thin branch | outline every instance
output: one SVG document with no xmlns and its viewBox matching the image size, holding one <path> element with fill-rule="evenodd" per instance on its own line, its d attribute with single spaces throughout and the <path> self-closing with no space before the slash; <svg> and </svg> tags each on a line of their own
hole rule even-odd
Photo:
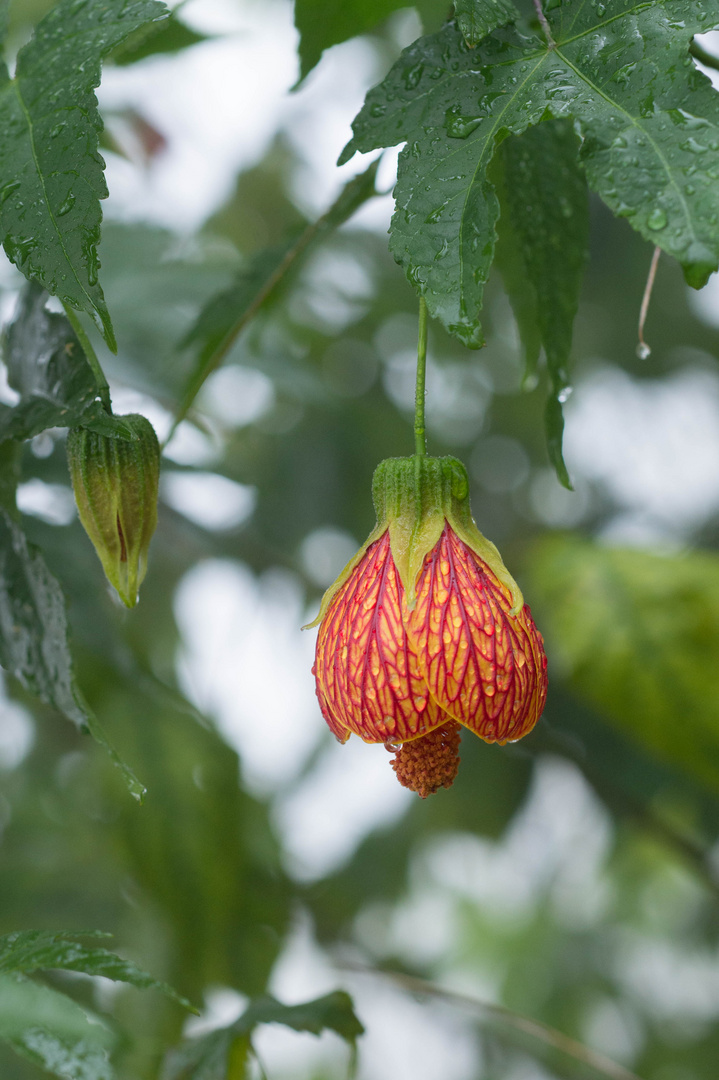
<svg viewBox="0 0 719 1080">
<path fill-rule="evenodd" d="M 426 980 L 395 971 L 380 970 L 351 962 L 343 962 L 340 966 L 346 969 L 372 975 L 389 980 L 409 992 L 444 1000 L 449 1004 L 469 1009 L 482 1020 L 494 1020 L 499 1021 L 563 1053 L 584 1065 L 593 1069 L 608 1080 L 642 1080 L 638 1076 L 599 1052 L 590 1048 L 550 1026 L 501 1006 L 450 990 Z"/>
<path fill-rule="evenodd" d="M 248 307 L 244 308 L 233 325 L 227 332 L 218 346 L 207 359 L 188 387 L 164 445 L 169 442 L 179 424 L 186 416 L 202 386 L 211 373 L 219 367 L 248 323 L 252 320 L 264 303 L 280 284 L 294 264 L 310 244 L 332 221 L 336 215 L 339 200 L 336 200 L 323 215 L 313 223 L 307 226 L 260 289 Z M 366 171 L 349 183 L 358 181 L 367 176 L 377 165 L 376 161 L 371 163 Z M 376 197 L 381 194 L 374 189 L 370 197 Z M 339 197 L 342 198 L 347 189 L 346 187 Z"/>
<path fill-rule="evenodd" d="M 591 768 L 566 736 L 551 727 L 544 719 L 535 730 L 532 739 L 532 746 L 525 746 L 525 752 L 531 750 L 532 754 L 551 752 L 557 753 L 573 762 L 602 801 L 619 814 L 633 821 L 682 858 L 715 896 L 719 899 L 719 880 L 713 867 L 710 855 L 704 847 L 693 839 L 667 823 L 650 808 Z"/>
<path fill-rule="evenodd" d="M 703 47 L 696 42 L 696 40 L 692 40 L 689 47 L 690 54 L 703 65 L 715 70 L 719 70 L 719 58 L 706 51 Z"/>
<path fill-rule="evenodd" d="M 659 259 L 661 252 L 660 246 L 656 246 L 654 250 L 642 300 L 640 310 L 638 329 L 638 343 L 636 352 L 639 359 L 644 359 L 648 358 L 651 352 L 650 346 L 645 342 L 644 335 L 644 329 L 654 284 Z"/>
<path fill-rule="evenodd" d="M 551 28 L 542 8 L 542 0 L 533 0 L 536 13 L 541 27 L 550 49 L 556 48 L 556 43 L 551 32 Z"/>
</svg>

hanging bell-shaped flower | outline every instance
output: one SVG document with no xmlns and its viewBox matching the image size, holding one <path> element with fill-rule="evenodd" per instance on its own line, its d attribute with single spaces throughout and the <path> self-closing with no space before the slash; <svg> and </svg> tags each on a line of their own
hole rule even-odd
<svg viewBox="0 0 719 1080">
<path fill-rule="evenodd" d="M 133 439 L 109 437 L 83 428 L 70 429 L 67 441 L 68 463 L 80 519 L 98 554 L 107 578 L 128 608 L 137 603 L 139 587 L 145 577 L 149 545 L 157 524 L 157 507 L 160 461 L 160 449 L 154 429 L 146 418 L 136 413 L 120 417 L 133 434 Z"/>
<path fill-rule="evenodd" d="M 325 595 L 321 604 L 315 666 L 316 690 L 324 718 L 338 739 L 344 742 L 353 732 L 367 742 L 381 742 L 396 754 L 392 765 L 400 781 L 424 797 L 453 781 L 458 767 L 459 736 L 462 725 L 487 742 L 513 742 L 530 732 L 544 708 L 547 686 L 544 646 L 517 584 L 507 571 L 495 546 L 481 535 L 470 513 L 467 471 L 458 459 L 417 456 L 383 461 L 376 470 L 372 488 L 378 526 Z"/>
</svg>

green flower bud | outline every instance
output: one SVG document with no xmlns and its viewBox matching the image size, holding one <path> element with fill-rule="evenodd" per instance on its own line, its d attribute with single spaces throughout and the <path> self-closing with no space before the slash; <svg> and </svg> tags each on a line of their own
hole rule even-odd
<svg viewBox="0 0 719 1080">
<path fill-rule="evenodd" d="M 81 427 L 69 430 L 67 442 L 68 463 L 80 519 L 99 556 L 106 576 L 127 607 L 133 607 L 137 600 L 139 587 L 145 577 L 149 545 L 157 524 L 157 507 L 160 459 L 160 449 L 154 429 L 146 418 L 136 413 L 120 417 L 133 433 L 133 440 L 105 436 Z"/>
</svg>

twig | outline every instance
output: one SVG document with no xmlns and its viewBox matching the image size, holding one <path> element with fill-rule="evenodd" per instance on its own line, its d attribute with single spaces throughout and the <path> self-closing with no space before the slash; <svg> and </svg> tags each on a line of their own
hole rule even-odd
<svg viewBox="0 0 719 1080">
<path fill-rule="evenodd" d="M 218 346 L 207 359 L 195 376 L 187 389 L 164 445 L 168 444 L 181 421 L 185 418 L 202 386 L 211 373 L 219 367 L 248 323 L 254 318 L 260 308 L 277 287 L 293 265 L 317 235 L 321 233 L 337 212 L 337 202 L 334 202 L 324 214 L 313 223 L 307 226 L 250 303 L 227 332 Z M 366 176 L 377 163 L 373 161 L 362 176 Z M 376 198 L 380 193 L 374 190 L 372 194 Z"/>
<path fill-rule="evenodd" d="M 525 751 L 531 750 L 534 755 L 543 752 L 555 752 L 573 762 L 602 801 L 624 816 L 633 820 L 641 827 L 683 858 L 715 896 L 719 899 L 719 881 L 713 869 L 708 852 L 698 843 L 663 820 L 648 807 L 591 768 L 563 734 L 552 729 L 544 719 L 534 732 L 532 740 L 533 747 L 526 746 Z"/>
<path fill-rule="evenodd" d="M 349 961 L 339 964 L 343 968 L 388 979 L 409 992 L 434 997 L 475 1012 L 482 1019 L 495 1019 L 556 1049 L 584 1065 L 590 1067 L 609 1080 L 642 1080 L 638 1076 L 599 1052 L 590 1048 L 550 1026 L 501 1006 L 450 990 L 420 978 L 393 971 L 381 970 Z"/>
<path fill-rule="evenodd" d="M 550 49 L 556 48 L 556 43 L 553 37 L 549 23 L 544 13 L 541 0 L 533 0 L 534 5 L 539 22 Z"/>
<path fill-rule="evenodd" d="M 644 335 L 644 329 L 654 284 L 659 259 L 661 252 L 660 246 L 656 246 L 654 250 L 642 300 L 640 310 L 638 329 L 638 336 L 637 355 L 640 359 L 644 359 L 648 358 L 651 352 L 650 346 L 645 342 Z"/>
<path fill-rule="evenodd" d="M 712 69 L 719 70 L 719 58 L 708 52 L 693 39 L 689 46 L 689 51 L 691 55 L 703 65 Z"/>
</svg>

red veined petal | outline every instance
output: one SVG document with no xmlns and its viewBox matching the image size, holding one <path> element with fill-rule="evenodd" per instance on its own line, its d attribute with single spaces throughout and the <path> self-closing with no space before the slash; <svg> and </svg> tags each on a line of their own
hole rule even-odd
<svg viewBox="0 0 719 1080">
<path fill-rule="evenodd" d="M 317 642 L 315 672 L 317 693 L 324 716 L 331 729 L 342 739 L 349 730 L 369 742 L 403 742 L 423 734 L 446 722 L 447 718 L 430 694 L 415 652 L 408 639 L 402 617 L 403 590 L 390 550 L 389 535 L 386 531 L 366 552 L 333 599 L 320 625 Z"/>
<path fill-rule="evenodd" d="M 534 726 L 543 709 L 546 696 L 546 660 L 541 639 L 526 605 L 517 615 L 511 615 L 512 597 L 486 564 L 446 525 L 438 544 L 426 558 L 417 587 L 416 609 L 406 613 L 408 637 L 418 656 L 432 696 L 447 714 L 486 740 L 504 742 L 522 737 Z"/>
</svg>

